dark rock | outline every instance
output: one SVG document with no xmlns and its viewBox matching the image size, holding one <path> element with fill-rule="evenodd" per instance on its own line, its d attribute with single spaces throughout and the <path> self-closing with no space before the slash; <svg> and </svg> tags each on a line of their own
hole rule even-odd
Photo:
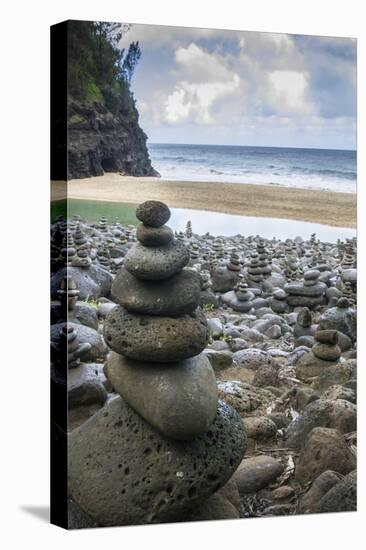
<svg viewBox="0 0 366 550">
<path fill-rule="evenodd" d="M 149 200 L 142 203 L 137 207 L 136 212 L 136 216 L 144 225 L 152 227 L 160 227 L 164 225 L 170 218 L 171 214 L 168 206 L 164 203 L 159 201 L 153 200 Z"/>
<path fill-rule="evenodd" d="M 353 389 L 349 388 L 339 385 L 333 385 L 326 390 L 323 395 L 323 399 L 333 400 L 340 399 L 348 401 L 355 404 L 356 402 L 356 393 Z"/>
<path fill-rule="evenodd" d="M 341 355 L 341 348 L 337 345 L 329 345 L 321 343 L 317 343 L 312 347 L 312 352 L 314 356 L 325 361 L 336 361 Z"/>
<path fill-rule="evenodd" d="M 94 528 L 99 526 L 74 502 L 72 500 L 68 500 L 67 505 L 68 519 L 68 523 L 67 528 L 70 530 L 77 529 L 90 528 Z"/>
<path fill-rule="evenodd" d="M 357 475 L 356 470 L 350 473 L 342 480 L 331 488 L 320 500 L 315 508 L 315 513 L 329 513 L 336 512 L 357 511 Z"/>
<path fill-rule="evenodd" d="M 86 268 L 74 267 L 70 266 L 59 269 L 52 277 L 51 282 L 51 295 L 53 299 L 58 299 L 58 292 L 62 280 L 66 277 L 72 277 L 79 292 L 79 299 L 84 300 L 91 298 L 96 299 L 100 297 L 109 295 L 113 279 L 113 275 L 98 265 L 94 264 Z"/>
<path fill-rule="evenodd" d="M 55 325 L 51 325 L 51 342 L 54 342 L 57 346 L 57 342 L 59 342 L 63 327 L 73 328 L 77 334 L 77 342 L 80 344 L 90 344 L 90 349 L 83 354 L 83 361 L 88 362 L 95 362 L 93 361 L 104 359 L 108 351 L 103 339 L 97 331 L 89 327 L 71 322 L 67 323 L 59 323 Z"/>
<path fill-rule="evenodd" d="M 320 398 L 319 394 L 317 393 L 311 388 L 304 386 L 306 387 L 299 388 L 296 393 L 296 410 L 300 410 L 301 411 L 305 409 L 309 403 L 313 402 Z"/>
<path fill-rule="evenodd" d="M 64 307 L 62 307 L 60 303 L 51 303 L 51 324 L 69 321 L 87 326 L 96 330 L 98 329 L 98 318 L 96 309 L 88 304 L 81 301 L 77 301 L 73 309 L 69 310 L 66 312 Z"/>
<path fill-rule="evenodd" d="M 231 367 L 233 363 L 232 354 L 229 350 L 215 350 L 208 348 L 203 351 L 203 353 L 208 359 L 210 363 L 216 374 L 225 369 Z"/>
<path fill-rule="evenodd" d="M 324 427 L 337 429 L 342 433 L 348 433 L 356 430 L 356 406 L 348 402 L 340 399 L 333 401 L 323 399 L 319 399 L 310 403 L 302 414 L 292 421 L 286 431 L 286 442 L 289 447 L 300 448 L 304 445 L 307 436 L 314 427 Z"/>
<path fill-rule="evenodd" d="M 234 478 L 237 484 L 240 495 L 248 494 L 256 492 L 272 483 L 283 471 L 284 467 L 280 462 L 271 457 L 261 455 L 255 457 L 244 459 L 235 473 Z"/>
<path fill-rule="evenodd" d="M 171 317 L 160 317 L 145 315 L 139 315 L 127 312 L 122 306 L 116 306 L 107 317 L 104 326 L 104 337 L 109 347 L 114 351 L 132 359 L 151 362 L 167 362 L 178 361 L 198 354 L 207 346 L 208 336 L 208 330 L 205 316 L 200 309 L 196 309 L 193 313 L 175 318 Z"/>
<path fill-rule="evenodd" d="M 179 271 L 189 263 L 189 252 L 186 246 L 179 241 L 175 240 L 166 245 L 157 247 L 146 247 L 138 243 L 133 246 L 125 257 L 124 262 L 124 266 L 131 274 L 139 279 L 146 280 L 163 280 L 170 277 Z"/>
<path fill-rule="evenodd" d="M 315 340 L 313 336 L 305 336 L 305 335 L 297 338 L 294 343 L 294 347 L 297 348 L 295 347 L 305 346 L 311 349 L 314 344 L 315 344 Z"/>
<path fill-rule="evenodd" d="M 195 506 L 181 518 L 178 520 L 187 522 L 192 521 L 226 520 L 231 519 L 236 519 L 240 518 L 239 512 L 230 501 L 221 494 L 217 492 L 201 503 Z"/>
<path fill-rule="evenodd" d="M 109 402 L 104 408 L 78 429 L 69 435 L 69 488 L 72 499 L 100 525 L 129 525 L 172 521 L 215 492 L 228 481 L 242 459 L 245 449 L 245 432 L 240 418 L 236 412 L 224 403 L 220 403 L 215 421 L 207 433 L 189 442 L 182 442 L 166 439 L 152 428 L 119 397 Z"/>
<path fill-rule="evenodd" d="M 247 349 L 249 346 L 248 342 L 242 338 L 238 337 L 237 338 L 233 338 L 230 342 L 230 348 L 232 352 L 241 351 L 239 350 Z"/>
<path fill-rule="evenodd" d="M 265 351 L 259 349 L 253 348 L 249 348 L 234 353 L 233 358 L 234 362 L 238 365 L 250 369 L 255 370 L 262 366 L 272 365 L 272 358 L 270 354 Z"/>
<path fill-rule="evenodd" d="M 243 418 L 244 425 L 246 429 L 247 437 L 258 440 L 265 440 L 270 439 L 276 436 L 277 428 L 274 422 L 269 418 L 265 416 L 255 416 Z"/>
<path fill-rule="evenodd" d="M 276 369 L 271 365 L 263 365 L 256 370 L 255 375 L 253 381 L 253 385 L 261 387 L 271 386 L 275 386 L 279 383 L 278 377 L 278 373 Z"/>
<path fill-rule="evenodd" d="M 342 297 L 338 302 L 337 306 L 327 309 L 321 316 L 319 322 L 319 328 L 324 330 L 333 329 L 343 333 L 351 338 L 353 342 L 356 338 L 356 311 L 349 307 L 339 307 L 339 304 L 344 304 Z M 347 305 L 348 300 L 345 304 Z"/>
<path fill-rule="evenodd" d="M 194 310 L 199 306 L 200 290 L 200 282 L 199 275 L 195 272 L 189 269 L 185 269 L 169 278 L 162 281 L 149 281 L 136 279 L 123 266 L 118 272 L 114 280 L 111 291 L 112 299 L 117 303 L 125 307 L 129 312 L 136 313 L 141 313 L 149 315 L 168 316 L 175 317 Z"/>
<path fill-rule="evenodd" d="M 350 360 L 346 362 L 332 364 L 329 366 L 327 365 L 322 368 L 317 379 L 314 381 L 313 385 L 315 389 L 324 390 L 335 384 L 343 385 L 351 380 L 356 378 L 357 365 L 355 360 Z"/>
<path fill-rule="evenodd" d="M 145 246 L 158 246 L 165 245 L 172 241 L 174 237 L 174 233 L 169 226 L 164 225 L 160 227 L 150 227 L 141 223 L 137 228 L 136 235 L 137 238 L 140 243 Z"/>
<path fill-rule="evenodd" d="M 272 491 L 272 496 L 273 500 L 285 500 L 289 499 L 293 497 L 295 493 L 294 489 L 291 486 L 287 485 L 283 485 Z"/>
<path fill-rule="evenodd" d="M 234 479 L 232 477 L 224 486 L 219 489 L 218 493 L 225 498 L 240 512 L 241 509 L 240 496 L 237 485 Z"/>
<path fill-rule="evenodd" d="M 226 380 L 228 381 L 218 382 L 219 398 L 224 400 L 231 406 L 241 415 L 248 413 L 255 410 L 263 404 L 269 402 L 273 397 L 269 392 L 255 387 L 249 384 L 234 380 Z"/>
<path fill-rule="evenodd" d="M 102 103 L 95 103 L 91 105 L 73 100 L 68 103 L 68 179 L 79 178 L 84 178 L 103 175 L 104 172 L 119 172 L 127 175 L 140 176 L 155 176 L 160 175 L 152 168 L 146 144 L 147 136 L 139 126 L 137 109 L 131 104 L 131 109 L 113 115 Z"/>
<path fill-rule="evenodd" d="M 218 394 L 216 382 L 213 370 L 205 356 L 201 355 L 175 363 L 165 364 L 136 362 L 112 352 L 109 357 L 106 368 L 107 375 L 114 389 L 124 398 L 126 402 L 150 424 L 167 437 L 182 440 L 190 440 L 208 430 L 216 415 L 218 399 Z"/>
<path fill-rule="evenodd" d="M 320 474 L 313 482 L 309 490 L 303 495 L 299 501 L 298 508 L 299 513 L 314 513 L 316 507 L 321 498 L 335 485 L 339 482 L 340 478 L 335 472 L 328 470 Z"/>
<path fill-rule="evenodd" d="M 79 406 L 95 404 L 103 405 L 107 398 L 107 392 L 105 386 L 105 375 L 104 377 L 102 366 L 97 364 L 81 364 L 80 366 L 69 370 L 67 379 L 68 389 L 68 408 L 70 409 Z"/>
<path fill-rule="evenodd" d="M 323 472 L 327 470 L 331 470 L 343 475 L 347 474 L 356 468 L 356 460 L 346 443 L 341 433 L 337 430 L 321 427 L 317 427 L 312 430 L 307 438 L 296 465 L 295 477 L 300 483 L 304 484 L 315 479 Z"/>
<path fill-rule="evenodd" d="M 202 307 L 207 306 L 211 306 L 214 308 L 218 308 L 219 304 L 219 300 L 218 299 L 212 290 L 212 289 L 208 288 L 204 290 L 201 290 L 200 295 L 200 306 Z"/>
<path fill-rule="evenodd" d="M 225 293 L 231 290 L 235 287 L 239 280 L 239 272 L 230 270 L 225 266 L 220 266 L 215 269 L 212 275 L 212 287 L 215 292 Z M 246 302 L 242 302 L 243 304 Z"/>
</svg>

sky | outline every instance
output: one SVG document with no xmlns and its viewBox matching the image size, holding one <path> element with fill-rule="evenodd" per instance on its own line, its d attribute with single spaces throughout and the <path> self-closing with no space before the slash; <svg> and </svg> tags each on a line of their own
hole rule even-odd
<svg viewBox="0 0 366 550">
<path fill-rule="evenodd" d="M 126 48 L 131 41 L 139 40 L 142 55 L 132 80 L 132 88 L 140 115 L 140 124 L 152 143 L 178 143 L 356 149 L 356 58 L 357 44 L 355 39 L 271 33 L 202 29 L 135 24 L 122 38 L 121 45 Z"/>
</svg>

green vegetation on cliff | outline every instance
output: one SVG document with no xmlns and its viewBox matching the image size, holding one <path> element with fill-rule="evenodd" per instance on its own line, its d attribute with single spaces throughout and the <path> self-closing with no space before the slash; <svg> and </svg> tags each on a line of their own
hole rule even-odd
<svg viewBox="0 0 366 550">
<path fill-rule="evenodd" d="M 130 84 L 133 73 L 141 54 L 139 42 L 132 42 L 129 46 L 127 52 L 119 47 L 119 43 L 124 33 L 128 31 L 129 26 L 117 23 L 78 21 L 68 21 L 68 83 L 69 97 L 85 104 L 102 103 L 112 113 L 133 111 L 134 101 L 130 88 Z"/>
</svg>

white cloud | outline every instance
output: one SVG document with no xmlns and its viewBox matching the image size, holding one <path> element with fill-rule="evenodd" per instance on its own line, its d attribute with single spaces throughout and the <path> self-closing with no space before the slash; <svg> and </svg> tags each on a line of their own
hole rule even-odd
<svg viewBox="0 0 366 550">
<path fill-rule="evenodd" d="M 269 73 L 268 77 L 271 87 L 270 92 L 270 101 L 278 113 L 293 112 L 293 113 L 310 114 L 313 110 L 313 106 L 307 96 L 308 84 L 308 77 L 306 73 L 295 71 L 276 70 Z"/>
<path fill-rule="evenodd" d="M 178 67 L 176 72 L 178 76 L 187 78 L 178 81 L 172 93 L 168 95 L 165 104 L 166 121 L 173 124 L 186 120 L 204 124 L 211 124 L 215 122 L 211 109 L 218 100 L 225 98 L 239 89 L 240 81 L 239 75 L 229 70 L 225 64 L 225 60 L 217 54 L 206 52 L 192 42 L 187 48 L 179 47 L 174 54 Z"/>
<path fill-rule="evenodd" d="M 237 90 L 239 86 L 240 79 L 238 75 L 234 74 L 231 81 L 224 82 L 190 83 L 182 81 L 176 87 L 173 93 L 169 95 L 166 101 L 166 118 L 168 122 L 174 123 L 189 119 L 197 123 L 210 124 L 215 122 L 210 110 L 214 102 L 231 94 Z"/>
</svg>

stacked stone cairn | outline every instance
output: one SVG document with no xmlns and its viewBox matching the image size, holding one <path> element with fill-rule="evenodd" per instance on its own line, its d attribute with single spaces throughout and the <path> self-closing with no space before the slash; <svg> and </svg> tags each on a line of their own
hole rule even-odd
<svg viewBox="0 0 366 550">
<path fill-rule="evenodd" d="M 221 297 L 222 302 L 230 307 L 235 311 L 244 313 L 248 313 L 253 307 L 253 301 L 255 297 L 254 293 L 248 290 L 248 285 L 243 278 L 241 279 L 235 289 L 224 294 Z"/>
<path fill-rule="evenodd" d="M 125 256 L 124 263 L 113 281 L 111 296 L 117 304 L 106 317 L 104 328 L 105 341 L 112 351 L 105 366 L 105 372 L 118 396 L 108 402 L 106 406 L 71 434 L 69 440 L 69 473 L 71 498 L 99 525 L 126 525 L 180 520 L 227 482 L 241 461 L 245 450 L 245 432 L 240 416 L 227 404 L 219 400 L 214 372 L 207 357 L 201 353 L 208 343 L 209 332 L 206 319 L 199 307 L 200 279 L 198 273 L 185 267 L 189 261 L 189 251 L 181 241 L 174 239 L 172 230 L 164 224 L 170 219 L 170 208 L 158 201 L 148 201 L 137 207 L 136 216 L 142 223 L 137 230 L 138 241 Z"/>
<path fill-rule="evenodd" d="M 260 263 L 259 257 L 257 251 L 250 254 L 250 259 L 246 267 L 246 279 L 249 285 L 255 287 L 260 287 L 264 277 Z"/>
<path fill-rule="evenodd" d="M 192 222 L 189 220 L 188 220 L 186 225 L 185 236 L 188 238 L 186 239 L 191 239 L 193 235 L 192 228 Z"/>
<path fill-rule="evenodd" d="M 273 292 L 272 296 L 269 301 L 271 309 L 276 313 L 279 314 L 283 314 L 288 312 L 289 311 L 289 307 L 287 301 L 287 293 L 282 289 L 278 288 L 273 291 Z"/>
<path fill-rule="evenodd" d="M 69 230 L 65 232 L 63 242 L 60 253 L 66 265 L 71 265 L 72 259 L 76 254 L 76 249 L 75 247 L 72 233 Z"/>
<path fill-rule="evenodd" d="M 270 277 L 271 273 L 271 265 L 270 265 L 268 260 L 269 260 L 268 252 L 265 247 L 265 243 L 262 239 L 258 242 L 257 247 L 257 251 L 259 263 L 259 267 L 261 268 L 261 272 L 264 278 Z"/>
<path fill-rule="evenodd" d="M 232 271 L 240 272 L 241 268 L 239 255 L 236 250 L 237 249 L 233 249 L 231 252 L 229 261 L 226 268 Z"/>
<path fill-rule="evenodd" d="M 285 285 L 284 290 L 288 294 L 287 301 L 290 306 L 295 307 L 299 306 L 312 308 L 324 304 L 325 298 L 325 292 L 327 288 L 326 284 L 319 281 L 320 271 L 313 269 L 305 272 L 304 274 L 303 281 L 292 282 Z"/>
<path fill-rule="evenodd" d="M 316 342 L 312 348 L 312 351 L 315 357 L 327 361 L 336 361 L 340 358 L 341 354 L 341 350 L 338 344 L 338 332 L 335 330 L 319 330 L 315 332 L 315 340 Z"/>
</svg>

